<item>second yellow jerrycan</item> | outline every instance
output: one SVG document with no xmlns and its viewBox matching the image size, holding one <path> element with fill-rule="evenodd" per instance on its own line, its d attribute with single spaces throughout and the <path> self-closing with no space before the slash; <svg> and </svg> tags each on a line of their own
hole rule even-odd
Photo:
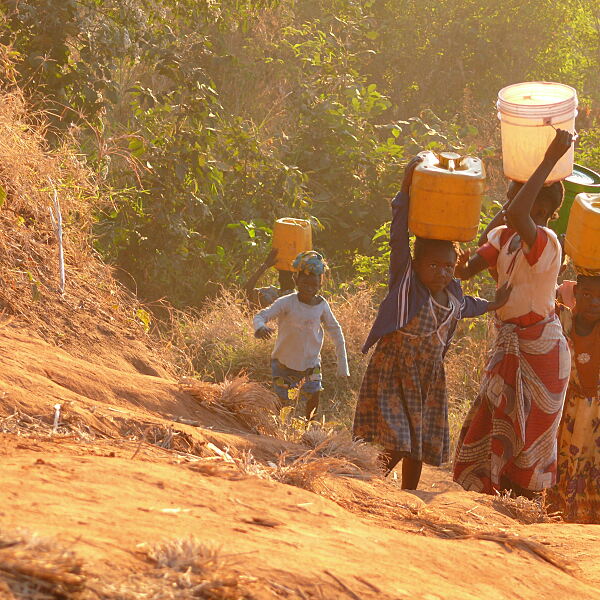
<svg viewBox="0 0 600 600">
<path fill-rule="evenodd" d="M 576 196 L 571 209 L 565 240 L 565 251 L 572 259 L 576 266 L 595 271 L 600 271 L 600 194 L 581 193 Z"/>
<path fill-rule="evenodd" d="M 292 263 L 299 253 L 312 249 L 312 229 L 309 221 L 300 219 L 288 218 L 283 218 L 276 221 L 273 228 L 272 243 L 272 247 L 278 250 L 277 258 L 275 266 L 276 269 L 286 271 L 293 271 Z"/>
<path fill-rule="evenodd" d="M 481 206 L 485 188 L 485 169 L 481 159 L 474 157 L 464 156 L 451 152 L 434 153 L 429 150 L 418 154 L 424 159 L 414 170 L 410 192 L 409 228 L 418 237 L 464 242 L 472 241 L 477 235 L 480 218 Z"/>
</svg>

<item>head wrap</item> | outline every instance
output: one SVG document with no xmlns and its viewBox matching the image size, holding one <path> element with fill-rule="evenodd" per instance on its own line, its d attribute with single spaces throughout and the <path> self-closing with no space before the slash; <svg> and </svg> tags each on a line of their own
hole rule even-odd
<svg viewBox="0 0 600 600">
<path fill-rule="evenodd" d="M 579 266 L 575 264 L 574 267 L 577 274 L 578 275 L 590 277 L 596 277 L 600 276 L 600 269 L 590 269 Z"/>
<path fill-rule="evenodd" d="M 293 262 L 293 268 L 302 273 L 308 274 L 323 275 L 328 268 L 326 263 L 322 255 L 312 250 L 300 253 Z"/>
</svg>

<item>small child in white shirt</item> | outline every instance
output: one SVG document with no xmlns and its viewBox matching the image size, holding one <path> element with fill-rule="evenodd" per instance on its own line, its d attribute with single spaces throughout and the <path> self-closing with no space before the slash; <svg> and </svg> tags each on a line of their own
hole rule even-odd
<svg viewBox="0 0 600 600">
<path fill-rule="evenodd" d="M 339 375 L 349 376 L 344 336 L 342 330 L 327 301 L 318 293 L 322 284 L 322 277 L 327 267 L 321 255 L 313 251 L 302 252 L 295 260 L 293 266 L 297 271 L 295 278 L 297 291 L 279 298 L 269 307 L 261 311 L 255 316 L 253 321 L 256 338 L 269 339 L 274 331 L 265 324 L 277 318 L 278 324 L 277 338 L 271 357 L 271 361 L 274 390 L 285 405 L 289 404 L 291 394 L 289 392 L 300 387 L 300 399 L 306 402 L 306 417 L 311 418 L 316 412 L 319 402 L 319 396 L 322 389 L 321 360 L 320 354 L 323 343 L 323 327 L 335 343 Z"/>
</svg>

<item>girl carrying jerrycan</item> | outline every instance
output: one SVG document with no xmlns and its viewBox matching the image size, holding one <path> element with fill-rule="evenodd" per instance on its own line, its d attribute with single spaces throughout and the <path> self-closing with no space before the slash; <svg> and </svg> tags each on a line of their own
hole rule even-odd
<svg viewBox="0 0 600 600">
<path fill-rule="evenodd" d="M 279 298 L 269 307 L 259 312 L 254 318 L 255 336 L 261 339 L 268 339 L 275 332 L 266 324 L 275 319 L 278 323 L 278 331 L 271 362 L 274 390 L 285 405 L 289 405 L 295 390 L 299 388 L 300 400 L 306 404 L 306 418 L 310 419 L 316 412 L 322 387 L 321 362 L 320 354 L 323 343 L 323 328 L 325 328 L 335 344 L 339 375 L 349 376 L 345 342 L 342 330 L 328 303 L 322 296 L 318 295 L 327 266 L 322 256 L 314 251 L 307 251 L 298 255 L 292 265 L 296 271 L 295 280 L 297 291 Z"/>
<path fill-rule="evenodd" d="M 401 190 L 392 202 L 392 218 L 390 238 L 389 288 L 363 349 L 365 353 L 376 343 L 376 348 L 370 360 L 361 388 L 354 421 L 354 436 L 382 446 L 388 474 L 402 459 L 402 488 L 415 490 L 419 482 L 423 461 L 436 467 L 449 460 L 448 404 L 444 366 L 444 357 L 456 327 L 458 319 L 477 316 L 500 307 L 507 301 L 511 289 L 505 287 L 498 291 L 494 302 L 463 295 L 459 282 L 453 277 L 459 251 L 453 241 L 416 238 L 413 259 L 410 251 L 408 225 L 409 195 L 414 169 L 422 159 L 416 156 L 407 165 Z"/>
<path fill-rule="evenodd" d="M 559 305 L 558 314 L 571 351 L 572 365 L 564 409 L 559 430 L 558 441 L 557 485 L 549 495 L 552 508 L 560 512 L 566 521 L 600 524 L 600 270 L 590 271 L 578 269 L 577 283 L 574 288 L 575 306 L 573 311 L 563 305 Z"/>
</svg>

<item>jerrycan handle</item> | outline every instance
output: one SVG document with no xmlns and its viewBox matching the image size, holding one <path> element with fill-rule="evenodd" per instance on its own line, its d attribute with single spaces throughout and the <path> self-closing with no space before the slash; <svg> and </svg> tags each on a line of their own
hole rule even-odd
<svg viewBox="0 0 600 600">
<path fill-rule="evenodd" d="M 456 168 L 460 163 L 462 157 L 458 154 L 454 152 L 441 152 L 438 154 L 436 154 L 439 162 L 439 166 L 451 172 L 454 172 Z"/>
</svg>

